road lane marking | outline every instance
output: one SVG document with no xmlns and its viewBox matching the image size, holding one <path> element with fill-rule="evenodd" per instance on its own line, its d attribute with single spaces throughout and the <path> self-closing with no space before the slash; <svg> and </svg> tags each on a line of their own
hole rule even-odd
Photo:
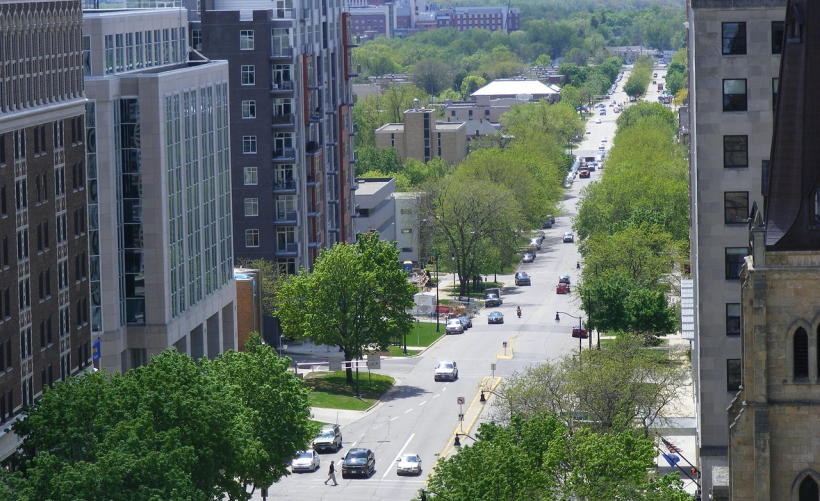
<svg viewBox="0 0 820 501">
<path fill-rule="evenodd" d="M 439 394 L 437 394 L 432 397 L 433 398 L 437 398 L 441 395 Z"/>
<path fill-rule="evenodd" d="M 391 418 L 390 421 L 392 421 L 399 418 L 399 416 L 398 416 Z"/>
<path fill-rule="evenodd" d="M 425 401 L 423 402 L 422 402 L 418 405 L 421 406 L 425 405 L 428 401 Z"/>
<path fill-rule="evenodd" d="M 412 409 L 409 409 L 403 413 L 405 414 L 413 411 L 415 409 L 410 408 Z"/>
<path fill-rule="evenodd" d="M 402 455 L 409 444 L 413 438 L 414 438 L 415 434 L 412 434 L 405 443 L 397 455 L 394 459 L 392 463 L 395 464 Z M 384 479 L 390 472 L 392 470 L 389 468 L 387 468 L 384 473 L 382 478 Z"/>
</svg>

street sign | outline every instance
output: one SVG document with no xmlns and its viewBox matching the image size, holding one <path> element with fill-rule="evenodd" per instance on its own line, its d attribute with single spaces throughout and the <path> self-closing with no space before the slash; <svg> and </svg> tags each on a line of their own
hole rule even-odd
<svg viewBox="0 0 820 501">
<path fill-rule="evenodd" d="M 503 348 L 505 348 L 506 349 L 508 345 L 508 344 L 505 340 L 503 343 Z"/>
<path fill-rule="evenodd" d="M 381 363 L 380 365 L 381 358 L 379 354 L 367 354 L 367 369 L 381 369 Z"/>
<path fill-rule="evenodd" d="M 496 365 L 497 364 L 493 363 L 491 365 L 491 371 L 495 371 L 496 369 Z"/>
<path fill-rule="evenodd" d="M 460 405 L 464 405 L 465 403 L 465 398 L 463 397 L 457 397 L 457 404 Z"/>
</svg>

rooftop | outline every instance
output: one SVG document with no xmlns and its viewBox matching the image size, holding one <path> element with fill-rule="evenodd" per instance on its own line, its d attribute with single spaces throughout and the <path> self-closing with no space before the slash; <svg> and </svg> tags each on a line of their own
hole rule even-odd
<svg viewBox="0 0 820 501">
<path fill-rule="evenodd" d="M 560 92 L 556 87 L 547 85 L 535 80 L 503 80 L 499 79 L 492 82 L 471 94 L 472 97 L 479 96 L 519 95 L 526 94 L 533 95 L 556 94 Z"/>
</svg>

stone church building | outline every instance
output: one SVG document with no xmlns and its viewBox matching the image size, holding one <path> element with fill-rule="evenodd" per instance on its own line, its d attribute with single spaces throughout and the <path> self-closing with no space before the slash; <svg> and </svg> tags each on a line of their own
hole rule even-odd
<svg viewBox="0 0 820 501">
<path fill-rule="evenodd" d="M 764 168 L 763 185 L 764 209 L 753 208 L 750 233 L 750 252 L 741 275 L 741 344 L 742 386 L 728 411 L 729 441 L 728 493 L 717 495 L 714 491 L 712 499 L 792 501 L 820 501 L 820 323 L 820 139 L 820 99 L 814 93 L 820 86 L 820 30 L 820 3 L 815 0 L 790 0 L 787 8 L 777 107 L 769 169 Z"/>
</svg>

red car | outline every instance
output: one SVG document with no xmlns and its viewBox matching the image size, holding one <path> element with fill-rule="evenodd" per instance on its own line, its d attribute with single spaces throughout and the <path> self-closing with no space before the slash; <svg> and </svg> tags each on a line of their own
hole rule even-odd
<svg viewBox="0 0 820 501">
<path fill-rule="evenodd" d="M 583 329 L 578 327 L 574 327 L 572 331 L 572 337 L 575 338 L 580 338 L 584 339 L 588 338 L 588 334 L 586 329 Z"/>
<path fill-rule="evenodd" d="M 556 287 L 556 293 L 559 294 L 569 294 L 570 292 L 570 285 L 566 283 L 559 283 Z"/>
</svg>

